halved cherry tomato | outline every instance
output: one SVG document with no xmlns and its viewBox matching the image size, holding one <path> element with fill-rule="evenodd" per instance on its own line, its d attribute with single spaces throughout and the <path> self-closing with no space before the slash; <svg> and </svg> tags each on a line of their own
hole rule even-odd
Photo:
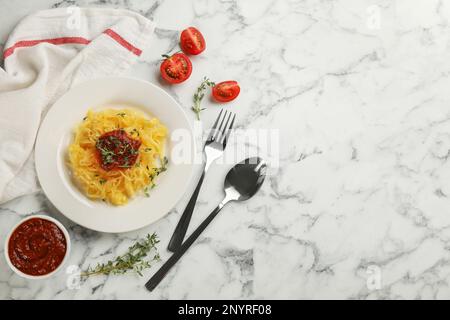
<svg viewBox="0 0 450 320">
<path fill-rule="evenodd" d="M 212 95 L 215 100 L 219 102 L 228 102 L 233 100 L 238 96 L 240 92 L 240 88 L 237 82 L 235 81 L 225 81 L 217 84 L 213 87 L 212 91 Z"/>
<path fill-rule="evenodd" d="M 189 58 L 185 54 L 181 53 L 176 53 L 171 56 L 164 56 L 167 58 L 161 63 L 160 70 L 162 78 L 168 82 L 173 84 L 177 83 L 181 83 L 189 78 L 192 72 L 192 64 Z"/>
<path fill-rule="evenodd" d="M 180 46 L 184 53 L 193 55 L 197 55 L 204 51 L 206 47 L 205 39 L 199 30 L 193 27 L 190 27 L 182 31 L 180 38 Z"/>
</svg>

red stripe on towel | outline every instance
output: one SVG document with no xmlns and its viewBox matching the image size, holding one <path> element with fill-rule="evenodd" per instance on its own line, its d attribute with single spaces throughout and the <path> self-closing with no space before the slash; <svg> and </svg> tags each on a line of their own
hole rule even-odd
<svg viewBox="0 0 450 320">
<path fill-rule="evenodd" d="M 109 36 L 125 48 L 137 56 L 140 56 L 142 52 L 143 51 L 134 46 L 114 31 L 112 29 L 108 29 L 103 32 Z"/>
<path fill-rule="evenodd" d="M 46 39 L 38 40 L 30 40 L 20 41 L 5 50 L 3 54 L 4 59 L 5 59 L 14 53 L 16 49 L 21 48 L 27 47 L 31 47 L 37 45 L 41 43 L 47 43 L 55 45 L 70 44 L 78 44 L 87 45 L 92 41 L 82 37 L 61 37 L 59 38 Z M 104 33 L 135 55 L 140 56 L 143 51 L 134 46 L 114 31 L 112 29 L 108 29 L 104 31 Z"/>
<path fill-rule="evenodd" d="M 80 37 L 63 37 L 59 38 L 48 39 L 38 40 L 32 40 L 20 41 L 5 50 L 3 55 L 5 60 L 8 56 L 12 55 L 17 48 L 30 47 L 34 46 L 41 43 L 49 43 L 54 45 L 69 44 L 81 44 L 85 45 L 90 43 L 90 41 L 84 38 Z"/>
</svg>

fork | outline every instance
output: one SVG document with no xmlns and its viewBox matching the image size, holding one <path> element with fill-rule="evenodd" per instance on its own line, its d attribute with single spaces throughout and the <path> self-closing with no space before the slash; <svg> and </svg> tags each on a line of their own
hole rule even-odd
<svg viewBox="0 0 450 320">
<path fill-rule="evenodd" d="M 203 159 L 204 167 L 198 183 L 176 227 L 168 245 L 168 250 L 174 252 L 181 247 L 190 222 L 191 217 L 206 173 L 212 163 L 222 155 L 227 143 L 230 134 L 233 127 L 236 115 L 234 113 L 227 111 L 223 112 L 222 108 L 213 126 L 205 143 L 203 150 Z"/>
</svg>

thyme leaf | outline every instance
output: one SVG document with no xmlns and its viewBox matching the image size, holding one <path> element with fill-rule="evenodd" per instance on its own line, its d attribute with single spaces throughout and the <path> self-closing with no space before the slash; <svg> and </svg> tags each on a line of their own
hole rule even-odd
<svg viewBox="0 0 450 320">
<path fill-rule="evenodd" d="M 165 157 L 161 159 L 161 166 L 157 168 L 152 168 L 150 169 L 147 165 L 146 167 L 147 171 L 151 170 L 154 171 L 150 173 L 148 177 L 149 177 L 150 181 L 149 185 L 150 189 L 152 189 L 157 185 L 154 183 L 154 179 L 161 173 L 167 170 L 168 163 L 168 159 L 169 158 Z M 149 196 L 148 189 L 148 185 L 147 187 L 144 191 L 144 193 L 147 197 Z"/>
<path fill-rule="evenodd" d="M 193 96 L 193 100 L 194 106 L 193 104 L 192 109 L 196 115 L 198 121 L 199 119 L 200 121 L 200 112 L 205 109 L 201 107 L 201 102 L 203 99 L 205 94 L 205 90 L 209 87 L 212 87 L 216 84 L 208 79 L 210 78 L 204 77 L 202 82 Z"/>
</svg>

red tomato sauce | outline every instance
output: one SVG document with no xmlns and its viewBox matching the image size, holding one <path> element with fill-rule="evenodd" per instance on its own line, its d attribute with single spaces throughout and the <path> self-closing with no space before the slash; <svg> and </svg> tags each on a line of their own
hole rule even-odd
<svg viewBox="0 0 450 320">
<path fill-rule="evenodd" d="M 132 167 L 135 164 L 139 154 L 138 150 L 141 144 L 141 140 L 134 139 L 127 134 L 125 130 L 121 129 L 117 129 L 106 133 L 99 137 L 96 143 L 97 155 L 100 165 L 104 170 L 108 171 L 118 169 L 124 169 Z"/>
<path fill-rule="evenodd" d="M 67 243 L 64 234 L 58 226 L 54 223 L 45 219 L 37 218 L 32 218 L 25 221 L 14 230 L 8 242 L 8 254 L 12 264 L 19 270 L 26 274 L 36 276 L 45 275 L 55 270 L 62 262 L 67 250 Z"/>
</svg>

